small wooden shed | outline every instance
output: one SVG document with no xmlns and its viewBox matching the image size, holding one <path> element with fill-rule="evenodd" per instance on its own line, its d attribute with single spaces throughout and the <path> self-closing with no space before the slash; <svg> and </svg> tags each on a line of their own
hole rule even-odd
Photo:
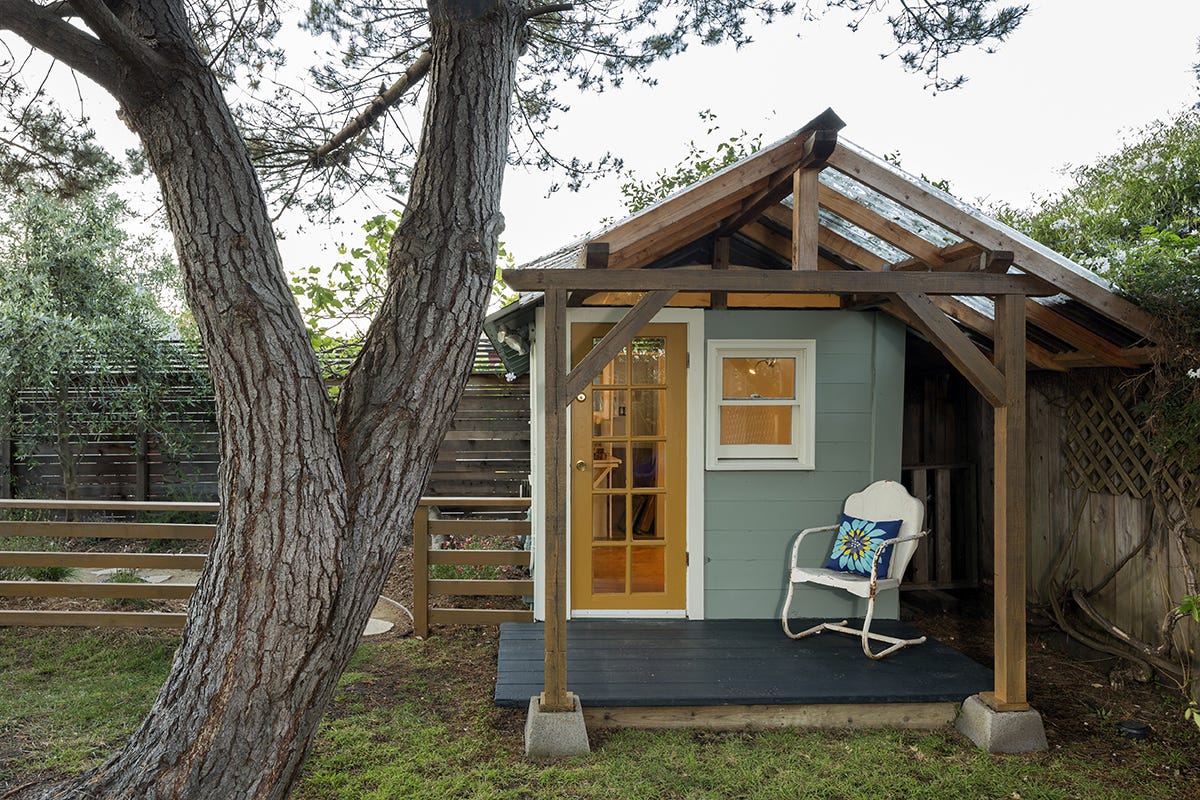
<svg viewBox="0 0 1200 800">
<path fill-rule="evenodd" d="M 877 479 L 900 480 L 906 340 L 910 329 L 934 346 L 994 410 L 995 686 L 982 700 L 998 712 L 1028 709 L 1025 680 L 1026 524 L 1026 371 L 1145 364 L 1153 352 L 1152 318 L 1114 293 L 1103 279 L 938 189 L 839 137 L 843 122 L 830 109 L 793 134 L 691 187 L 504 276 L 522 300 L 490 317 L 484 327 L 511 369 L 532 374 L 535 616 L 545 621 L 543 710 L 573 709 L 566 669 L 566 620 L 592 617 L 721 619 L 778 617 L 787 545 L 797 529 L 834 522 L 845 497 Z M 802 599 L 813 615 L 861 616 L 862 606 L 817 588 Z M 895 593 L 880 600 L 884 617 L 898 614 Z"/>
</svg>

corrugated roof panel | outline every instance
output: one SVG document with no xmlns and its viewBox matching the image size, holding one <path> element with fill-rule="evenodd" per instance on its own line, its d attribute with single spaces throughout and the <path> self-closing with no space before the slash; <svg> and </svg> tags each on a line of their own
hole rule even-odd
<svg viewBox="0 0 1200 800">
<path fill-rule="evenodd" d="M 855 201 L 864 207 L 894 222 L 938 247 L 944 247 L 962 242 L 962 238 L 922 216 L 915 213 L 851 177 L 832 169 L 826 169 L 821 172 L 819 181 Z"/>
</svg>

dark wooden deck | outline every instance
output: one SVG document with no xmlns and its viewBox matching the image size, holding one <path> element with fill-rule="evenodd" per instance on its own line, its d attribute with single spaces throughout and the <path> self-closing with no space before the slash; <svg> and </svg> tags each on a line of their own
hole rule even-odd
<svg viewBox="0 0 1200 800">
<path fill-rule="evenodd" d="M 859 638 L 829 631 L 797 642 L 787 638 L 775 620 L 576 620 L 567 624 L 568 658 L 568 687 L 589 707 L 934 703 L 959 702 L 971 695 L 992 688 L 993 672 L 953 649 L 934 640 L 898 652 L 879 662 L 864 657 Z M 525 707 L 543 688 L 543 625 L 539 623 L 505 623 L 501 627 L 495 701 L 498 706 Z M 875 620 L 872 631 L 903 637 L 919 636 L 910 625 L 891 620 Z M 792 630 L 807 626 L 800 620 Z"/>
</svg>

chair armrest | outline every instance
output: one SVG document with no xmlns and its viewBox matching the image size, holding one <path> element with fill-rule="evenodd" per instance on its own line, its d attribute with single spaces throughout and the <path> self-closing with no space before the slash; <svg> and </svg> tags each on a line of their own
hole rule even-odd
<svg viewBox="0 0 1200 800">
<path fill-rule="evenodd" d="M 825 525 L 827 526 L 813 527 L 802 530 L 796 534 L 791 551 L 791 568 L 798 566 L 797 561 L 798 549 L 803 538 L 810 534 L 837 529 L 840 525 Z"/>
<path fill-rule="evenodd" d="M 886 547 L 892 546 L 897 543 L 915 540 L 928 535 L 929 531 L 927 530 L 917 534 L 889 539 L 882 541 L 874 556 L 872 561 L 871 578 L 873 584 L 877 579 L 878 561 Z"/>
</svg>

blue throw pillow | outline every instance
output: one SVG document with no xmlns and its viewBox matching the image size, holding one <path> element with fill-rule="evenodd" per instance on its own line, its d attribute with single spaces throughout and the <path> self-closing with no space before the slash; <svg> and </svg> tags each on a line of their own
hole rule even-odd
<svg viewBox="0 0 1200 800">
<path fill-rule="evenodd" d="M 826 568 L 870 577 L 872 562 L 881 542 L 897 537 L 902 524 L 902 520 L 876 521 L 860 519 L 844 514 Z M 884 548 L 879 560 L 877 574 L 880 579 L 888 577 L 893 545 Z"/>
</svg>

